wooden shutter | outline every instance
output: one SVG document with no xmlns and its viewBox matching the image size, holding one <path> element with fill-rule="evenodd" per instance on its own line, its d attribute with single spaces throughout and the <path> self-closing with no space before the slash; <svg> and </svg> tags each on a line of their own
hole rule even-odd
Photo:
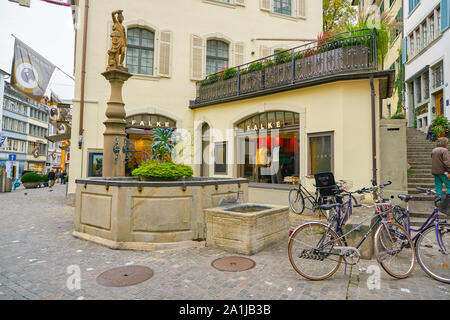
<svg viewBox="0 0 450 320">
<path fill-rule="evenodd" d="M 407 52 L 407 43 L 408 45 L 407 37 L 405 37 L 403 38 L 402 57 L 402 62 L 404 65 L 407 61 L 407 56 L 408 58 L 407 54 L 408 50 Z"/>
<path fill-rule="evenodd" d="M 261 45 L 260 48 L 260 58 L 266 57 L 271 55 L 271 49 L 268 47 L 264 45 Z"/>
<path fill-rule="evenodd" d="M 263 10 L 268 11 L 272 11 L 272 1 L 274 0 L 260 0 L 260 9 Z"/>
<path fill-rule="evenodd" d="M 193 34 L 191 37 L 191 80 L 202 80 L 204 77 L 204 68 L 205 70 L 203 58 L 204 54 L 204 42 L 202 38 Z"/>
<path fill-rule="evenodd" d="M 450 9 L 449 0 L 441 0 L 440 8 L 441 20 L 441 33 L 442 33 L 447 30 L 450 26 Z"/>
<path fill-rule="evenodd" d="M 159 62 L 158 75 L 165 77 L 171 77 L 171 62 L 172 32 L 168 31 L 161 31 L 160 35 L 159 46 Z"/>
<path fill-rule="evenodd" d="M 299 17 L 306 17 L 306 0 L 295 0 L 296 10 L 296 16 Z"/>
<path fill-rule="evenodd" d="M 240 42 L 234 44 L 234 65 L 237 66 L 244 64 L 244 43 Z"/>
<path fill-rule="evenodd" d="M 235 0 L 235 3 L 236 5 L 245 6 L 245 0 Z"/>
</svg>

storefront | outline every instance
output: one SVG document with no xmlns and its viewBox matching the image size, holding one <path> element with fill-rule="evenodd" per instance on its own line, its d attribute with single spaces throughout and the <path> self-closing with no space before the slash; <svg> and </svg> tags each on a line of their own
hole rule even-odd
<svg viewBox="0 0 450 320">
<path fill-rule="evenodd" d="M 280 184 L 291 183 L 294 179 L 299 177 L 299 137 L 300 133 L 299 120 L 299 114 L 294 112 L 286 111 L 271 111 L 257 114 L 241 121 L 237 124 L 236 137 L 236 147 L 238 162 L 238 177 L 248 178 L 250 182 L 263 183 Z"/>
</svg>

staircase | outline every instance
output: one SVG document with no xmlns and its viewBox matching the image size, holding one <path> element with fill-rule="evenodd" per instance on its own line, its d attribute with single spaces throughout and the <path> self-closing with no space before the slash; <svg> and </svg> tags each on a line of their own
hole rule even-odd
<svg viewBox="0 0 450 320">
<path fill-rule="evenodd" d="M 416 189 L 416 187 L 435 189 L 434 182 L 434 177 L 431 173 L 432 162 L 431 159 L 431 152 L 436 146 L 436 142 L 432 142 L 426 139 L 426 134 L 414 128 L 407 128 L 407 155 L 408 163 L 411 167 L 408 176 L 408 193 L 414 197 L 414 200 L 410 202 L 411 220 L 412 226 L 420 226 L 423 224 L 434 209 L 434 196 L 429 196 Z M 448 216 L 442 214 L 443 219 Z M 444 187 L 444 193 L 446 192 L 445 185 Z"/>
</svg>

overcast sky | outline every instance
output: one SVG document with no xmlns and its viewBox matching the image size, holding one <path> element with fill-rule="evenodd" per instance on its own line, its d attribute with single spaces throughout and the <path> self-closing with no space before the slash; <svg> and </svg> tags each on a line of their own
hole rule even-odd
<svg viewBox="0 0 450 320">
<path fill-rule="evenodd" d="M 47 59 L 70 75 L 73 75 L 74 37 L 75 33 L 73 23 L 71 7 L 60 6 L 52 4 L 39 0 L 31 0 L 31 8 L 23 7 L 16 3 L 5 0 L 0 0 L 0 68 L 11 74 L 11 69 L 14 50 L 14 38 L 10 35 L 13 34 Z M 50 84 L 49 88 L 51 89 L 63 99 L 73 99 L 74 82 L 58 70 L 56 70 Z"/>
</svg>

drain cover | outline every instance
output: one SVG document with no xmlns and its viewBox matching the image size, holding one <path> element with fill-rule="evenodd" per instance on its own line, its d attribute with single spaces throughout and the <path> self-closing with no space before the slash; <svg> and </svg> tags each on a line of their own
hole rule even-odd
<svg viewBox="0 0 450 320">
<path fill-rule="evenodd" d="M 140 283 L 144 282 L 150 279 L 153 275 L 153 270 L 147 267 L 143 266 L 126 266 L 112 269 L 104 272 L 97 277 L 97 283 L 103 286 L 110 287 L 124 287 L 136 285 Z"/>
<path fill-rule="evenodd" d="M 228 257 L 226 257 L 217 259 L 213 261 L 211 265 L 215 268 L 221 271 L 236 272 L 248 270 L 253 268 L 256 264 L 254 261 L 248 258 L 232 256 Z"/>
</svg>

